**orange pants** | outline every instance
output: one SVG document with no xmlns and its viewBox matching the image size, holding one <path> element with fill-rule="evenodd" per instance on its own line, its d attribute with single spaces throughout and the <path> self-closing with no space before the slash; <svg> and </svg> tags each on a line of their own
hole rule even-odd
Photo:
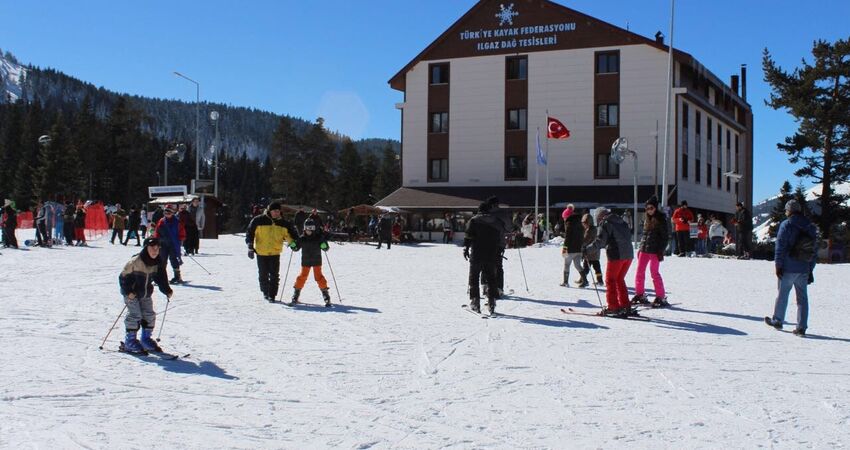
<svg viewBox="0 0 850 450">
<path fill-rule="evenodd" d="M 294 287 L 299 290 L 303 288 L 309 275 L 311 267 L 313 270 L 314 278 L 318 284 L 319 288 L 323 290 L 328 288 L 327 280 L 325 278 L 322 273 L 322 266 L 302 266 L 300 274 L 297 276 Z"/>
</svg>

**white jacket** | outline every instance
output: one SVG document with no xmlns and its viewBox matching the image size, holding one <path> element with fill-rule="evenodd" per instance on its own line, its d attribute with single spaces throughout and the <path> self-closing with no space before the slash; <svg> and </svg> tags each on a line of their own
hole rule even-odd
<svg viewBox="0 0 850 450">
<path fill-rule="evenodd" d="M 713 221 L 709 228 L 709 238 L 720 237 L 724 239 L 728 232 L 726 228 L 718 221 Z"/>
</svg>

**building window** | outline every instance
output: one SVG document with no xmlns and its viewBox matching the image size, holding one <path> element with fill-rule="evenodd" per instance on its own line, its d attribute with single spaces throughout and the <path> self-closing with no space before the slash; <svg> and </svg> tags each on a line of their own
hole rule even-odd
<svg viewBox="0 0 850 450">
<path fill-rule="evenodd" d="M 695 116 L 695 154 L 698 159 L 701 153 L 701 123 L 702 125 L 701 118 L 701 113 L 698 111 L 696 111 Z"/>
<path fill-rule="evenodd" d="M 689 175 L 689 171 L 688 169 L 689 167 L 688 154 L 684 153 L 683 152 L 682 159 L 682 179 L 687 180 Z"/>
<path fill-rule="evenodd" d="M 430 67 L 430 79 L 429 81 L 431 85 L 449 84 L 449 63 L 442 63 L 440 64 L 432 64 Z"/>
<path fill-rule="evenodd" d="M 608 52 L 606 53 L 597 53 L 596 58 L 596 74 L 619 73 L 619 53 L 615 52 Z"/>
<path fill-rule="evenodd" d="M 512 109 L 508 111 L 508 115 L 507 130 L 527 130 L 527 109 Z"/>
<path fill-rule="evenodd" d="M 505 160 L 505 180 L 517 179 L 521 179 L 523 180 L 527 178 L 527 157 L 511 156 L 507 156 Z"/>
<path fill-rule="evenodd" d="M 601 127 L 610 126 L 618 126 L 618 104 L 601 104 L 597 106 L 597 126 Z"/>
<path fill-rule="evenodd" d="M 712 169 L 712 165 L 709 161 L 707 164 L 707 186 L 711 187 L 712 181 L 712 173 L 713 173 Z"/>
<path fill-rule="evenodd" d="M 448 159 L 430 159 L 430 164 L 429 181 L 448 181 Z"/>
<path fill-rule="evenodd" d="M 619 165 L 614 162 L 607 153 L 596 154 L 596 178 L 619 178 Z"/>
<path fill-rule="evenodd" d="M 707 118 L 707 151 L 709 155 L 711 154 L 713 142 L 712 141 L 712 120 L 709 118 Z M 701 155 L 700 156 L 700 152 L 696 152 L 696 158 L 699 159 Z M 709 158 L 710 160 L 710 155 Z"/>
<path fill-rule="evenodd" d="M 527 65 L 528 63 L 527 56 L 521 56 L 519 57 L 508 57 L 506 60 L 506 78 L 509 80 L 527 80 Z"/>
<path fill-rule="evenodd" d="M 448 112 L 437 112 L 431 114 L 430 129 L 430 133 L 447 133 L 449 125 L 448 116 Z"/>
<path fill-rule="evenodd" d="M 736 134 L 734 141 L 735 158 L 734 173 L 740 173 L 740 163 L 739 142 L 739 138 Z M 739 190 L 739 184 L 736 180 L 735 187 L 735 193 L 737 197 Z M 728 184 L 727 186 L 727 192 L 728 190 Z"/>
</svg>

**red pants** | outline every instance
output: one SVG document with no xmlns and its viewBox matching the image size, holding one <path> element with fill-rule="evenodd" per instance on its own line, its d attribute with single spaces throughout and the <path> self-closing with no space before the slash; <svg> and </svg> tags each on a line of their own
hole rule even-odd
<svg viewBox="0 0 850 450">
<path fill-rule="evenodd" d="M 301 272 L 296 279 L 294 288 L 298 289 L 302 289 L 305 284 L 310 272 L 311 267 L 313 270 L 314 277 L 319 287 L 323 290 L 329 288 L 326 280 L 322 273 L 322 269 L 321 266 L 302 266 Z"/>
<path fill-rule="evenodd" d="M 75 228 L 75 239 L 79 241 L 84 242 L 86 241 L 85 234 L 85 229 L 83 228 Z"/>
<path fill-rule="evenodd" d="M 625 281 L 625 278 L 632 261 L 631 259 L 624 259 L 622 260 L 608 260 L 605 275 L 607 309 L 612 310 L 631 306 Z"/>
</svg>

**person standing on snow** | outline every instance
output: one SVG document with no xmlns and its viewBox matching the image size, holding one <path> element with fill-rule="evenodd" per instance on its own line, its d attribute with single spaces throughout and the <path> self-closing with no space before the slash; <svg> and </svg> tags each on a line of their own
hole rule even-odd
<svg viewBox="0 0 850 450">
<path fill-rule="evenodd" d="M 637 270 L 635 276 L 635 287 L 636 295 L 631 299 L 631 304 L 650 304 L 645 293 L 645 274 L 647 266 L 649 266 L 656 297 L 651 304 L 653 308 L 670 306 L 667 300 L 662 277 L 659 271 L 660 262 L 663 261 L 664 253 L 668 243 L 668 226 L 666 217 L 658 208 L 658 200 L 654 195 L 645 203 L 646 218 L 644 222 L 644 232 L 639 246 Z"/>
<path fill-rule="evenodd" d="M 377 249 L 380 249 L 382 246 L 382 242 L 386 241 L 388 251 L 391 247 L 392 239 L 392 230 L 393 220 L 389 213 L 384 213 L 380 218 L 377 225 L 378 241 Z"/>
<path fill-rule="evenodd" d="M 583 229 L 579 215 L 575 213 L 575 206 L 569 203 L 562 213 L 562 217 L 565 223 L 565 235 L 561 253 L 564 258 L 563 277 L 563 281 L 559 286 L 569 287 L 569 281 L 570 265 L 574 265 L 580 275 L 582 271 L 581 261 L 582 257 L 583 237 Z M 583 278 L 581 278 L 575 282 L 581 286 Z"/>
<path fill-rule="evenodd" d="M 582 252 L 583 262 L 581 272 L 581 278 L 578 286 L 583 288 L 588 286 L 587 276 L 592 266 L 595 273 L 596 283 L 597 286 L 604 286 L 603 276 L 599 260 L 600 258 L 600 249 L 584 249 L 596 239 L 597 235 L 597 229 L 594 225 L 590 214 L 583 214 L 581 221 L 584 231 L 582 245 L 583 250 Z"/>
<path fill-rule="evenodd" d="M 168 282 L 165 261 L 159 258 L 160 242 L 157 238 L 149 238 L 145 240 L 143 249 L 128 261 L 119 275 L 119 281 L 120 291 L 127 308 L 127 314 L 124 321 L 126 333 L 125 338 L 121 345 L 121 350 L 131 353 L 144 353 L 148 351 L 161 352 L 160 347 L 152 338 L 156 317 L 152 298 L 154 281 L 158 286 L 159 290 L 170 300 L 173 294 Z M 137 331 L 142 328 L 141 340 L 137 339 Z"/>
<path fill-rule="evenodd" d="M 715 216 L 710 216 L 710 224 L 708 233 L 710 246 L 709 253 L 718 253 L 728 232 L 721 221 Z"/>
<path fill-rule="evenodd" d="M 321 291 L 326 307 L 331 307 L 331 300 L 327 281 L 322 273 L 322 251 L 327 252 L 329 247 L 324 232 L 313 219 L 308 218 L 304 223 L 303 228 L 303 234 L 295 241 L 288 244 L 293 251 L 298 251 L 303 249 L 300 274 L 296 277 L 293 294 L 291 301 L 292 306 L 298 303 L 301 291 L 312 269 L 316 281 Z"/>
<path fill-rule="evenodd" d="M 634 252 L 630 232 L 627 225 L 620 216 L 613 214 L 607 208 L 599 207 L 596 213 L 596 218 L 598 225 L 597 238 L 585 248 L 586 252 L 605 247 L 608 261 L 606 266 L 605 277 L 607 306 L 598 315 L 617 317 L 626 317 L 637 313 L 631 311 L 625 277 L 632 262 Z"/>
<path fill-rule="evenodd" d="M 17 226 L 17 213 L 13 205 L 13 201 L 5 198 L 3 209 L 2 207 L 3 225 L 3 248 L 18 248 L 18 244 L 15 233 Z"/>
<path fill-rule="evenodd" d="M 280 257 L 284 241 L 288 244 L 293 243 L 297 237 L 297 232 L 293 224 L 281 217 L 281 202 L 274 201 L 269 204 L 265 212 L 252 218 L 248 226 L 246 234 L 246 242 L 248 246 L 248 257 L 253 260 L 256 256 L 260 288 L 266 301 L 274 302 L 279 288 Z"/>
<path fill-rule="evenodd" d="M 185 238 L 185 230 L 180 222 L 174 215 L 174 211 L 171 206 L 167 206 L 164 210 L 164 216 L 156 225 L 152 236 L 158 238 L 161 245 L 161 257 L 165 260 L 169 260 L 174 272 L 174 276 L 169 282 L 175 284 L 183 283 L 180 268 L 182 264 L 181 251 L 181 243 Z"/>
<path fill-rule="evenodd" d="M 116 203 L 114 212 L 112 215 L 112 227 L 113 231 L 111 236 L 110 243 L 114 245 L 116 235 L 118 236 L 119 244 L 123 243 L 124 237 L 124 231 L 126 227 L 125 221 L 127 217 L 127 212 L 121 207 L 120 203 Z"/>
<path fill-rule="evenodd" d="M 813 271 L 816 264 L 817 244 L 817 230 L 810 220 L 801 213 L 802 208 L 798 200 L 792 199 L 785 204 L 785 213 L 787 217 L 780 225 L 777 235 L 775 250 L 775 269 L 778 280 L 778 292 L 772 317 L 764 317 L 765 322 L 777 329 L 782 329 L 791 288 L 795 288 L 797 305 L 797 325 L 793 333 L 798 336 L 805 336 L 808 319 L 808 304 L 807 285 L 814 282 Z"/>
<path fill-rule="evenodd" d="M 487 286 L 495 286 L 497 282 L 497 270 L 498 260 L 501 256 L 500 244 L 503 227 L 500 220 L 490 214 L 491 206 L 488 202 L 482 202 L 479 207 L 478 213 L 467 222 L 464 244 L 463 257 L 470 262 L 470 267 L 468 280 L 470 301 L 469 308 L 476 313 L 480 312 L 480 291 L 478 283 L 482 271 Z M 495 311 L 497 289 L 487 289 L 488 311 L 491 316 Z"/>
<path fill-rule="evenodd" d="M 63 232 L 66 244 L 66 245 L 70 246 L 74 245 L 75 233 L 75 225 L 74 220 L 75 212 L 75 208 L 72 202 L 68 201 L 65 206 L 63 217 Z"/>
<path fill-rule="evenodd" d="M 124 241 L 123 240 L 122 245 L 126 246 L 131 238 L 131 237 L 135 237 L 136 241 L 136 246 L 140 246 L 140 240 L 139 231 L 141 220 L 141 215 L 136 206 L 137 205 L 131 205 L 129 214 L 128 215 L 128 221 L 127 234 Z"/>
<path fill-rule="evenodd" d="M 86 217 L 85 206 L 82 202 L 78 203 L 74 217 L 74 228 L 76 244 L 78 246 L 87 246 L 86 238 L 85 233 Z"/>
<path fill-rule="evenodd" d="M 671 219 L 672 220 L 676 235 L 676 244 L 677 256 L 687 256 L 690 251 L 690 224 L 694 219 L 693 213 L 691 211 L 688 207 L 688 202 L 683 200 L 680 204 L 680 207 L 675 210 Z"/>
<path fill-rule="evenodd" d="M 205 215 L 204 206 L 201 205 L 200 199 L 197 198 L 193 198 L 189 207 L 188 208 L 189 213 L 194 220 L 195 228 L 195 234 L 190 237 L 190 247 L 192 250 L 191 254 L 198 254 L 200 238 L 202 237 L 205 224 Z"/>
<path fill-rule="evenodd" d="M 745 208 L 743 203 L 739 201 L 736 204 L 735 223 L 736 233 L 736 253 L 739 258 L 744 259 L 749 259 L 751 248 L 752 217 L 751 213 Z"/>
</svg>

